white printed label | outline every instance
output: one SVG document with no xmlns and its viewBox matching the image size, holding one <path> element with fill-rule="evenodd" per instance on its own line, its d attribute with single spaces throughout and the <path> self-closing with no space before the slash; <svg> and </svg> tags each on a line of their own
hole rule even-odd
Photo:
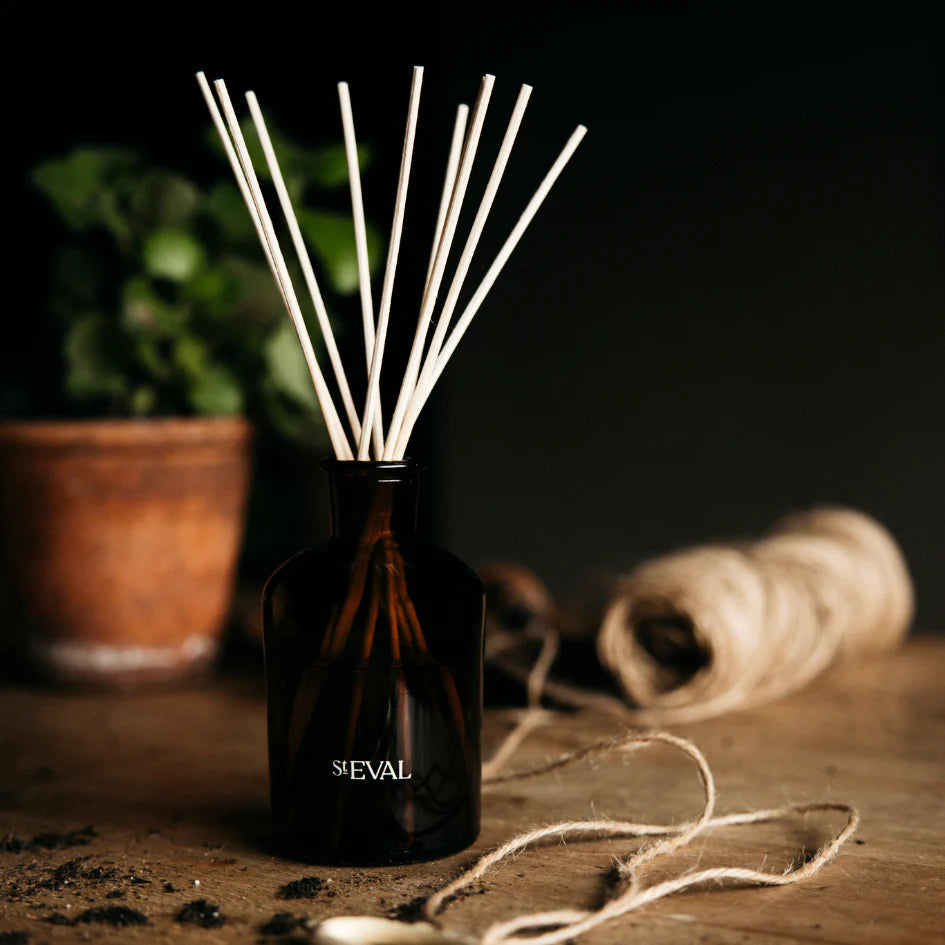
<svg viewBox="0 0 945 945">
<path fill-rule="evenodd" d="M 351 780 L 408 780 L 412 778 L 412 773 L 404 774 L 404 760 L 398 760 L 396 769 L 392 761 L 383 761 L 373 762 L 369 760 L 354 760 L 333 760 L 332 765 L 332 774 L 337 777 L 346 777 Z"/>
</svg>

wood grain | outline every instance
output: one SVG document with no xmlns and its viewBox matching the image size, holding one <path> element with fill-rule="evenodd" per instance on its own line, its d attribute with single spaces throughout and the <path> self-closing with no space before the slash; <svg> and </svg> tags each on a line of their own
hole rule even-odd
<svg viewBox="0 0 945 945">
<path fill-rule="evenodd" d="M 115 942 L 235 943 L 262 940 L 258 927 L 278 910 L 322 918 L 335 914 L 382 913 L 437 888 L 480 853 L 534 824 L 604 814 L 655 822 L 685 820 L 700 808 L 697 775 L 684 758 L 662 747 L 564 770 L 538 780 L 500 785 L 485 793 L 483 834 L 473 850 L 442 861 L 392 869 L 322 868 L 281 860 L 268 852 L 264 701 L 256 683 L 230 679 L 200 689 L 126 697 L 13 688 L 0 692 L 0 838 L 29 840 L 43 831 L 67 831 L 93 825 L 98 835 L 85 847 L 0 853 L 0 931 L 27 930 L 36 942 L 110 941 Z M 915 638 L 893 658 L 844 668 L 795 697 L 758 709 L 674 730 L 697 741 L 713 768 L 720 794 L 719 813 L 821 799 L 854 803 L 863 815 L 862 827 L 833 863 L 806 884 L 778 889 L 709 889 L 669 898 L 594 931 L 580 941 L 589 945 L 632 942 L 769 945 L 803 942 L 887 945 L 945 941 L 945 639 Z M 631 848 L 626 841 L 555 845 L 505 862 L 474 894 L 451 905 L 443 917 L 453 928 L 475 930 L 522 910 L 593 905 L 606 895 L 610 858 Z M 652 873 L 648 882 L 697 864 L 784 867 L 840 825 L 828 817 L 714 831 Z M 515 766 L 534 764 L 617 731 L 613 721 L 571 715 L 525 742 Z M 102 925 L 54 926 L 43 920 L 54 910 L 69 916 L 100 905 L 127 905 L 148 914 L 149 925 L 117 929 Z M 115 880 L 83 880 L 19 897 L 15 894 L 77 856 L 89 857 L 79 869 L 114 869 Z M 219 905 L 228 920 L 222 928 L 204 929 L 174 921 L 181 906 L 200 897 Z M 276 897 L 283 884 L 308 874 L 331 882 L 317 899 L 284 901 Z M 486 743 L 495 744 L 509 723 L 508 713 L 489 712 Z"/>
</svg>

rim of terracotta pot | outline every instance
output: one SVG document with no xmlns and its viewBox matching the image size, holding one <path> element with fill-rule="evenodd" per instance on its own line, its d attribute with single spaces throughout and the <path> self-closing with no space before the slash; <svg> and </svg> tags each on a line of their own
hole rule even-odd
<svg viewBox="0 0 945 945">
<path fill-rule="evenodd" d="M 230 443 L 248 438 L 252 431 L 252 425 L 244 416 L 231 417 L 184 417 L 56 420 L 0 420 L 0 443 L 48 446 L 82 444 L 129 446 L 173 442 L 187 444 Z"/>
</svg>

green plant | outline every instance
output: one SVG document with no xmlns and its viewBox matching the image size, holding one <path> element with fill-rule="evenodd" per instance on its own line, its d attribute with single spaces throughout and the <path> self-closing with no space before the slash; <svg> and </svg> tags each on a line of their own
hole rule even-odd
<svg viewBox="0 0 945 945">
<path fill-rule="evenodd" d="M 63 327 L 64 395 L 80 413 L 111 416 L 224 415 L 243 413 L 265 419 L 286 436 L 309 439 L 324 428 L 303 357 L 261 252 L 253 226 L 235 185 L 223 179 L 203 188 L 184 174 L 148 165 L 141 155 L 129 150 L 80 148 L 63 157 L 49 160 L 34 169 L 33 180 L 70 232 L 70 241 L 57 256 L 53 282 L 52 309 Z M 348 177 L 342 145 L 309 150 L 274 132 L 287 184 L 324 288 L 348 295 L 357 289 L 357 268 L 350 214 L 315 208 L 311 201 L 313 192 L 323 196 L 345 186 Z M 377 235 L 371 230 L 372 259 L 378 259 Z M 304 282 L 293 273 L 293 281 L 301 291 Z M 264 176 L 265 161 L 255 163 Z"/>
</svg>

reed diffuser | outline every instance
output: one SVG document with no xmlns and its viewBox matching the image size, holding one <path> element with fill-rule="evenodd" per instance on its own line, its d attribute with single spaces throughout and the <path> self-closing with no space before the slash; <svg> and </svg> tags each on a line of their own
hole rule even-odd
<svg viewBox="0 0 945 945">
<path fill-rule="evenodd" d="M 485 75 L 473 108 L 458 107 L 418 319 L 399 394 L 386 429 L 379 389 L 417 125 L 423 69 L 413 70 L 399 179 L 379 305 L 374 310 L 352 106 L 347 84 L 338 87 L 350 185 L 366 358 L 367 386 L 362 412 L 357 411 L 308 252 L 256 96 L 248 91 L 246 99 L 322 335 L 347 424 L 343 423 L 316 357 L 301 310 L 233 105 L 222 80 L 215 82 L 217 99 L 202 72 L 196 76 L 305 356 L 336 458 L 325 464 L 330 483 L 331 538 L 285 562 L 269 579 L 263 601 L 272 810 L 277 842 L 288 855 L 314 862 L 384 864 L 426 859 L 461 850 L 477 838 L 480 818 L 483 616 L 483 587 L 474 573 L 456 557 L 422 540 L 415 527 L 420 468 L 405 456 L 413 428 L 438 379 L 505 264 L 586 131 L 579 125 L 549 169 L 480 283 L 453 324 L 462 289 L 507 164 L 532 90 L 523 84 L 431 335 L 432 325 L 495 80 Z"/>
</svg>

